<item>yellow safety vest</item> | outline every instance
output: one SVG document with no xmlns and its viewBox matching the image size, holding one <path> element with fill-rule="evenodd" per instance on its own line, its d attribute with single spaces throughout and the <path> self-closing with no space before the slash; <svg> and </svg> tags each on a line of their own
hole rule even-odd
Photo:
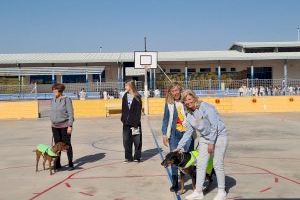
<svg viewBox="0 0 300 200">
<path fill-rule="evenodd" d="M 189 167 L 193 165 L 194 165 L 195 167 L 197 158 L 199 155 L 199 151 L 197 150 L 192 151 L 190 152 L 191 156 L 190 160 L 187 163 L 182 169 L 188 168 Z M 206 173 L 210 175 L 212 173 L 213 165 L 213 156 L 210 155 L 209 158 L 207 167 L 206 172 Z"/>
</svg>

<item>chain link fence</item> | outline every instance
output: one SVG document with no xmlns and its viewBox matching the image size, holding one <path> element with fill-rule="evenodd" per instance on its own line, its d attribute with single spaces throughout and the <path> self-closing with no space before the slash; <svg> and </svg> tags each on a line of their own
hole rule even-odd
<svg viewBox="0 0 300 200">
<path fill-rule="evenodd" d="M 286 81 L 283 79 L 254 79 L 256 80 L 247 79 L 243 80 L 208 80 L 186 81 L 180 81 L 179 83 L 185 88 L 194 90 L 198 96 L 268 96 L 291 95 L 300 95 L 300 79 L 289 79 Z M 75 99 L 79 99 L 80 91 L 83 90 L 86 92 L 86 98 L 95 99 L 99 99 L 104 98 L 104 93 L 106 93 L 109 98 L 121 98 L 124 92 L 124 82 L 90 82 L 88 83 L 63 83 L 66 87 L 64 94 Z M 52 99 L 52 95 L 51 88 L 52 84 L 32 84 L 28 85 L 0 85 L 0 100 L 34 99 Z M 160 81 L 156 81 L 156 89 L 153 89 L 149 84 L 149 97 L 165 97 L 170 82 Z M 142 96 L 144 96 L 144 82 L 140 81 L 136 81 L 136 85 L 137 89 Z"/>
</svg>

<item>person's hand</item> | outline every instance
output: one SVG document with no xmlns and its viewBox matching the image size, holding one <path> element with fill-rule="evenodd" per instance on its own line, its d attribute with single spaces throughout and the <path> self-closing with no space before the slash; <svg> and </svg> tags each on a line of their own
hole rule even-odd
<svg viewBox="0 0 300 200">
<path fill-rule="evenodd" d="M 214 150 L 214 146 L 216 145 L 212 144 L 208 144 L 208 152 L 209 154 L 213 154 Z"/>
<path fill-rule="evenodd" d="M 67 130 L 67 134 L 71 135 L 72 131 L 72 127 L 68 127 Z"/>
<path fill-rule="evenodd" d="M 163 143 L 167 148 L 169 144 L 169 140 L 167 136 L 163 136 Z"/>
<path fill-rule="evenodd" d="M 184 151 L 184 149 L 182 148 L 178 148 L 174 150 L 171 152 L 176 152 L 183 153 Z"/>
</svg>

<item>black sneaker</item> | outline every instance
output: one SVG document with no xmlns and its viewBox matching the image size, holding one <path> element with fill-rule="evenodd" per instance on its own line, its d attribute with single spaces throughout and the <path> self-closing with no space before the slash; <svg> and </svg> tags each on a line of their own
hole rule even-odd
<svg viewBox="0 0 300 200">
<path fill-rule="evenodd" d="M 75 169 L 74 165 L 72 164 L 74 163 L 69 163 L 69 169 L 67 170 L 71 171 Z"/>
<path fill-rule="evenodd" d="M 56 170 L 62 168 L 61 164 L 56 164 L 54 167 Z"/>
<path fill-rule="evenodd" d="M 140 163 L 141 161 L 141 159 L 134 159 L 134 162 Z"/>
</svg>

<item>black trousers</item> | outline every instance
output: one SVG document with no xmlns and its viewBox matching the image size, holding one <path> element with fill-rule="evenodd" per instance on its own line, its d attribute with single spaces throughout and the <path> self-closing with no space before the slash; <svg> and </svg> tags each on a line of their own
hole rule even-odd
<svg viewBox="0 0 300 200">
<path fill-rule="evenodd" d="M 132 160 L 137 160 L 141 159 L 142 141 L 142 131 L 141 127 L 139 127 L 141 133 L 137 135 L 132 135 L 132 133 L 131 126 L 125 125 L 123 123 L 123 144 L 125 151 L 125 159 Z M 132 151 L 133 143 L 135 148 L 134 156 L 132 155 Z"/>
<path fill-rule="evenodd" d="M 62 142 L 63 142 L 68 145 L 69 145 L 69 147 L 67 151 L 67 155 L 69 164 L 69 166 L 73 166 L 73 152 L 71 142 L 71 135 L 67 134 L 67 128 L 56 128 L 52 127 L 52 131 L 54 140 L 55 143 Z M 61 166 L 60 161 L 60 157 L 61 153 L 59 153 L 59 156 L 56 160 L 55 166 L 59 167 Z"/>
</svg>

